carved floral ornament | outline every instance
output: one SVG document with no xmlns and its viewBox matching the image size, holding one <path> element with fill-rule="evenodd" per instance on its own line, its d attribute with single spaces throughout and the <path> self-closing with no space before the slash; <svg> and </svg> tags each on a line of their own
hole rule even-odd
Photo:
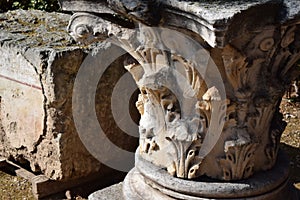
<svg viewBox="0 0 300 200">
<path fill-rule="evenodd" d="M 114 32 L 118 37 L 111 37 L 110 40 L 125 49 L 134 59 L 130 58 L 125 61 L 125 68 L 131 73 L 141 92 L 136 105 L 141 115 L 140 128 L 140 153 L 144 158 L 153 163 L 166 168 L 170 174 L 183 178 L 194 178 L 199 176 L 200 165 L 202 160 L 215 144 L 221 132 L 224 122 L 226 108 L 224 95 L 225 91 L 220 75 L 214 78 L 220 80 L 206 82 L 205 79 L 209 70 L 206 69 L 210 58 L 206 50 L 190 38 L 182 34 L 167 29 L 159 28 L 150 28 L 141 24 L 137 32 L 131 30 L 127 31 L 113 27 L 109 30 L 118 30 Z M 99 22 L 96 17 L 89 14 L 83 14 L 83 19 L 79 19 L 81 14 L 76 14 L 73 18 L 70 28 L 72 31 L 73 37 L 82 42 L 101 40 L 101 34 L 111 35 L 106 29 L 97 28 Z M 210 73 L 218 72 L 217 66 L 211 66 Z M 200 150 L 205 138 L 207 138 L 205 143 L 207 147 Z M 217 133 L 210 134 L 211 130 Z M 208 133 L 211 137 L 205 137 Z M 84 22 L 89 21 L 87 26 Z M 209 127 L 215 127 L 210 130 Z M 126 35 L 124 38 L 122 34 Z"/>
<path fill-rule="evenodd" d="M 201 46 L 199 41 L 177 31 L 164 28 L 151 28 L 141 22 L 136 30 L 131 23 L 136 19 L 119 19 L 126 24 L 122 26 L 117 22 L 88 13 L 76 13 L 70 21 L 69 30 L 74 38 L 79 42 L 86 43 L 104 40 L 109 41 L 125 49 L 131 55 L 124 63 L 125 67 L 132 75 L 140 91 L 136 105 L 141 115 L 139 127 L 140 141 L 139 154 L 146 160 L 167 170 L 169 174 L 181 178 L 192 179 L 203 175 L 226 180 L 237 180 L 247 178 L 257 171 L 270 169 L 275 164 L 277 155 L 280 136 L 285 126 L 279 113 L 278 106 L 288 80 L 282 84 L 276 83 L 272 80 L 283 80 L 291 74 L 295 62 L 300 58 L 299 47 L 295 43 L 295 32 L 299 31 L 299 25 L 293 25 L 277 27 L 273 26 L 267 26 L 260 30 L 255 30 L 255 34 L 249 33 L 250 37 L 243 40 L 232 41 L 214 51 L 206 46 L 206 50 Z M 138 12 L 132 12 L 132 16 L 139 16 Z M 135 20 L 139 22 L 144 18 L 140 17 Z M 149 9 L 145 5 L 144 10 Z M 213 61 L 217 61 L 217 67 Z"/>
<path fill-rule="evenodd" d="M 197 62 L 193 61 L 194 57 L 188 60 L 183 57 L 179 49 L 184 47 L 185 44 L 187 48 L 196 48 L 193 52 L 197 52 L 200 58 L 208 55 L 203 49 L 191 43 L 193 41 L 184 38 L 183 34 L 173 35 L 173 39 L 166 38 L 170 32 L 165 29 L 155 29 L 147 27 L 140 27 L 140 34 L 138 37 L 140 41 L 146 42 L 136 48 L 131 55 L 139 61 L 138 63 L 131 63 L 124 67 L 131 72 L 141 92 L 138 99 L 137 106 L 141 115 L 140 128 L 140 155 L 147 160 L 159 166 L 166 168 L 170 174 L 181 178 L 194 178 L 199 176 L 201 161 L 211 149 L 219 136 L 223 127 L 226 109 L 219 90 L 225 94 L 224 87 L 220 86 L 218 91 L 217 86 L 210 86 L 211 82 L 206 83 L 204 79 L 206 71 L 196 66 Z M 206 135 L 210 133 L 210 125 L 215 128 L 216 133 L 207 138 Z M 180 40 L 189 43 L 180 45 Z M 203 142 L 206 147 L 202 149 Z M 216 119 L 212 123 L 211 118 Z"/>
</svg>

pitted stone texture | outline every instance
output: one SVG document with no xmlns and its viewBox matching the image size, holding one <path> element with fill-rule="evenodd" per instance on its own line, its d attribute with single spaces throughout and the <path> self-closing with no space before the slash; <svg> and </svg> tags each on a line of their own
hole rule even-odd
<svg viewBox="0 0 300 200">
<path fill-rule="evenodd" d="M 0 121 L 0 155 L 15 161 L 37 173 L 42 173 L 52 180 L 65 180 L 76 179 L 94 173 L 103 173 L 104 176 L 110 174 L 112 170 L 103 165 L 90 154 L 82 143 L 74 125 L 72 113 L 72 103 L 73 85 L 78 71 L 87 54 L 89 53 L 91 46 L 82 48 L 72 41 L 66 30 L 70 15 L 58 13 L 48 13 L 40 11 L 32 11 L 17 10 L 0 14 Z M 106 124 L 106 117 L 111 118 L 110 105 L 110 96 L 113 88 L 106 86 L 117 81 L 124 72 L 122 59 L 109 66 L 106 76 L 98 85 L 100 92 L 96 94 L 97 101 L 95 106 L 99 117 L 112 140 L 117 140 L 120 147 L 134 151 L 137 143 L 135 139 L 128 137 L 111 122 Z"/>
</svg>

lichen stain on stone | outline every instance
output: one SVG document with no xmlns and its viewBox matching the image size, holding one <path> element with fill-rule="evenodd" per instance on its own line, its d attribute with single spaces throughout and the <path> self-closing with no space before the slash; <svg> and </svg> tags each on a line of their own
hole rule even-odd
<svg viewBox="0 0 300 200">
<path fill-rule="evenodd" d="M 23 46 L 36 47 L 43 47 L 60 48 L 68 46 L 77 46 L 68 34 L 66 29 L 70 16 L 66 14 L 58 13 L 48 13 L 43 11 L 33 10 L 28 11 L 20 10 L 9 11 L 9 12 L 0 14 L 0 45 L 4 41 L 11 41 L 15 43 L 20 43 L 19 45 Z"/>
</svg>

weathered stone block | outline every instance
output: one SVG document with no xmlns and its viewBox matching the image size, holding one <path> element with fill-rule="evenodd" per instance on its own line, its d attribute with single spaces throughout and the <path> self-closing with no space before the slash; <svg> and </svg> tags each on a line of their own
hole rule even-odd
<svg viewBox="0 0 300 200">
<path fill-rule="evenodd" d="M 18 10 L 0 14 L 0 125 L 0 155 L 20 164 L 38 174 L 41 173 L 54 180 L 66 180 L 77 179 L 95 173 L 109 174 L 114 172 L 94 158 L 87 150 L 80 140 L 74 124 L 72 112 L 72 103 L 73 85 L 78 71 L 88 52 L 88 47 L 84 48 L 74 45 L 68 34 L 65 30 L 69 19 L 69 15 L 57 13 L 47 13 L 39 11 L 28 11 Z M 105 123 L 105 119 L 112 116 L 110 109 L 110 97 L 112 89 L 106 86 L 116 81 L 124 72 L 121 58 L 108 68 L 106 76 L 98 84 L 99 91 L 96 95 L 96 99 L 100 98 L 95 105 L 99 121 L 103 122 L 102 126 L 106 128 L 110 138 L 118 138 L 121 148 L 132 150 L 136 148 L 137 140 L 126 136 L 114 123 Z"/>
</svg>

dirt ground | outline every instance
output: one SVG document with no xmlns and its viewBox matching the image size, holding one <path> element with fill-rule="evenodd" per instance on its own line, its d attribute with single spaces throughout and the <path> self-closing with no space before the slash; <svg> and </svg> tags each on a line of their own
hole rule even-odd
<svg viewBox="0 0 300 200">
<path fill-rule="evenodd" d="M 290 160 L 291 178 L 296 188 L 300 191 L 300 102 L 297 102 L 294 100 L 283 99 L 281 106 L 281 111 L 284 116 L 284 120 L 288 123 L 286 128 L 282 136 L 281 141 L 281 148 L 285 150 L 289 154 Z M 26 180 L 16 176 L 10 172 L 6 172 L 0 165 L 0 200 L 33 200 L 34 198 L 31 192 L 31 187 L 30 183 Z M 82 200 L 88 197 L 81 197 L 75 194 L 74 193 L 72 199 Z"/>
<path fill-rule="evenodd" d="M 2 171 L 0 171 L 0 199 L 3 200 L 25 200 L 34 199 L 31 192 L 31 188 L 30 183 L 26 180 L 19 177 L 8 174 Z"/>
<path fill-rule="evenodd" d="M 281 148 L 285 150 L 288 154 L 290 158 L 290 167 L 292 176 L 292 180 L 294 183 L 297 189 L 300 190 L 300 102 L 295 102 L 297 101 L 284 99 L 283 100 L 281 104 L 281 111 L 284 115 L 284 120 L 288 123 L 286 128 L 281 138 Z"/>
</svg>

